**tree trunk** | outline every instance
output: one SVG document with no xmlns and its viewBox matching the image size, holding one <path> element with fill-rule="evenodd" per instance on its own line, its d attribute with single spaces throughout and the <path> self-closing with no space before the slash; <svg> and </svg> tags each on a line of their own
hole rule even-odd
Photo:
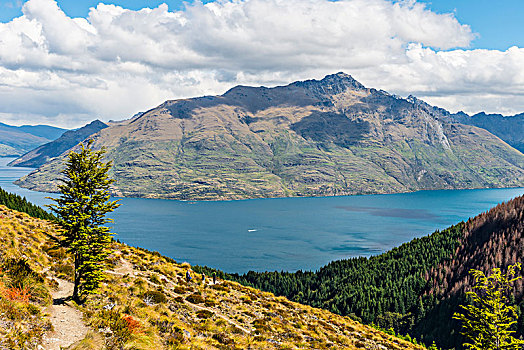
<svg viewBox="0 0 524 350">
<path fill-rule="evenodd" d="M 75 254 L 74 271 L 74 284 L 73 295 L 72 297 L 75 302 L 80 303 L 79 292 L 80 274 L 78 270 L 79 268 L 80 263 L 78 253 Z"/>
</svg>

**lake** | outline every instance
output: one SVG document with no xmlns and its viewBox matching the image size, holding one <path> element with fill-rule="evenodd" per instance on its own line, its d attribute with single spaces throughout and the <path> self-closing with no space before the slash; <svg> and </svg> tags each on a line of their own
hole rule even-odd
<svg viewBox="0 0 524 350">
<path fill-rule="evenodd" d="M 127 198 L 121 200 L 122 205 L 111 215 L 114 219 L 113 232 L 117 233 L 116 238 L 128 244 L 154 250 L 171 257 L 180 262 L 210 266 L 229 272 L 277 270 L 293 271 L 300 270 L 315 270 L 331 261 L 345 258 L 378 254 L 412 239 L 449 226 L 485 211 L 497 204 L 523 194 L 524 188 L 502 189 L 424 191 L 403 194 L 302 198 L 261 199 L 234 201 L 196 202 Z M 12 159 L 0 158 L 0 187 L 28 198 L 31 202 L 42 205 L 50 202 L 44 198 L 50 194 L 34 192 L 17 187 L 11 182 L 33 170 L 29 168 L 13 168 L 4 166 Z"/>
</svg>

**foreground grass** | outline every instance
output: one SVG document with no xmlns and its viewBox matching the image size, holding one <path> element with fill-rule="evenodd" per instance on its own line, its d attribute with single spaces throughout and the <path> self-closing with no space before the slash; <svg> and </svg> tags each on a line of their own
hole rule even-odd
<svg viewBox="0 0 524 350">
<path fill-rule="evenodd" d="M 73 345 L 69 349 L 303 349 L 421 349 L 421 347 L 327 311 L 302 305 L 234 282 L 219 280 L 215 285 L 208 280 L 202 284 L 202 277 L 194 272 L 188 263 L 180 264 L 162 255 L 114 242 L 114 253 L 108 258 L 107 279 L 98 293 L 88 297 L 85 303 L 77 307 L 84 313 L 84 320 L 91 330 L 83 340 Z M 51 331 L 44 307 L 50 303 L 50 292 L 56 285 L 55 278 L 70 278 L 72 270 L 72 260 L 63 249 L 56 247 L 52 239 L 58 234 L 58 228 L 46 221 L 33 218 L 0 206 L 0 247 L 2 264 L 11 261 L 25 261 L 31 272 L 26 274 L 26 287 L 31 282 L 32 289 L 26 289 L 27 296 L 22 299 L 9 298 L 3 293 L 0 302 L 0 348 L 13 349 L 32 349 L 40 343 L 44 334 Z M 12 273 L 4 269 L 3 275 L 4 291 L 14 287 Z M 191 282 L 185 280 L 186 271 L 190 271 L 193 278 Z"/>
</svg>

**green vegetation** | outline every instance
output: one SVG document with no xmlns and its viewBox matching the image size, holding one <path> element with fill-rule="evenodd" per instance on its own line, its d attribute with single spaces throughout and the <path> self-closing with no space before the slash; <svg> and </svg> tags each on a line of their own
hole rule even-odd
<svg viewBox="0 0 524 350">
<path fill-rule="evenodd" d="M 95 292 L 104 278 L 103 270 L 105 265 L 105 259 L 109 253 L 108 249 L 112 240 L 109 228 L 103 225 L 113 221 L 105 217 L 107 213 L 111 212 L 118 207 L 117 201 L 110 201 L 109 187 L 114 180 L 109 179 L 108 174 L 111 164 L 102 162 L 104 150 L 96 151 L 91 150 L 92 142 L 89 142 L 86 148 L 82 143 L 80 152 L 69 152 L 66 168 L 62 173 L 65 177 L 59 187 L 61 196 L 53 200 L 57 203 L 49 206 L 57 217 L 57 221 L 64 230 L 59 243 L 74 255 L 74 283 L 73 300 L 79 302 L 88 294 Z"/>
<path fill-rule="evenodd" d="M 54 220 L 55 217 L 40 207 L 33 204 L 27 201 L 25 197 L 10 193 L 0 188 L 0 205 L 5 205 L 7 208 L 15 210 L 26 213 L 33 217 L 43 219 L 50 220 Z"/>
<path fill-rule="evenodd" d="M 475 281 L 475 291 L 467 292 L 473 303 L 462 307 L 463 313 L 455 313 L 454 317 L 462 322 L 464 330 L 462 334 L 468 338 L 469 342 L 464 344 L 467 349 L 474 350 L 520 350 L 524 345 L 524 340 L 518 340 L 513 336 L 515 332 L 512 328 L 517 322 L 517 311 L 516 307 L 508 305 L 508 296 L 511 295 L 512 284 L 523 277 L 516 274 L 521 268 L 521 263 L 507 267 L 507 272 L 503 274 L 500 268 L 494 268 L 489 276 L 478 270 L 471 271 Z"/>
</svg>

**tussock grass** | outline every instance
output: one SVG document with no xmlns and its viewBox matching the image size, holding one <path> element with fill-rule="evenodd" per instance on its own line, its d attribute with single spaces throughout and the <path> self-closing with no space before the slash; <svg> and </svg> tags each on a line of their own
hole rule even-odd
<svg viewBox="0 0 524 350">
<path fill-rule="evenodd" d="M 179 264 L 160 254 L 114 242 L 106 273 L 107 278 L 97 294 L 90 295 L 80 309 L 91 330 L 83 340 L 71 346 L 69 350 L 122 349 L 139 349 L 148 350 L 171 349 L 189 350 L 200 349 L 370 349 L 423 349 L 412 344 L 327 311 L 306 306 L 233 282 L 220 279 L 216 285 L 210 284 L 210 278 L 202 285 L 201 274 L 197 274 L 188 263 Z M 11 349 L 20 349 L 37 344 L 49 327 L 41 308 L 49 302 L 49 291 L 56 286 L 52 277 L 70 277 L 72 260 L 65 250 L 55 245 L 52 238 L 59 232 L 58 228 L 46 221 L 35 219 L 0 206 L 0 251 L 5 252 L 1 259 L 21 259 L 27 263 L 26 270 L 38 287 L 32 287 L 28 301 L 19 290 L 20 300 L 0 298 L 0 322 L 11 322 L 8 333 L 0 326 L 0 341 Z M 11 287 L 6 271 L 1 276 L 0 291 Z M 188 269 L 193 277 L 192 282 L 186 283 L 185 275 Z"/>
</svg>

